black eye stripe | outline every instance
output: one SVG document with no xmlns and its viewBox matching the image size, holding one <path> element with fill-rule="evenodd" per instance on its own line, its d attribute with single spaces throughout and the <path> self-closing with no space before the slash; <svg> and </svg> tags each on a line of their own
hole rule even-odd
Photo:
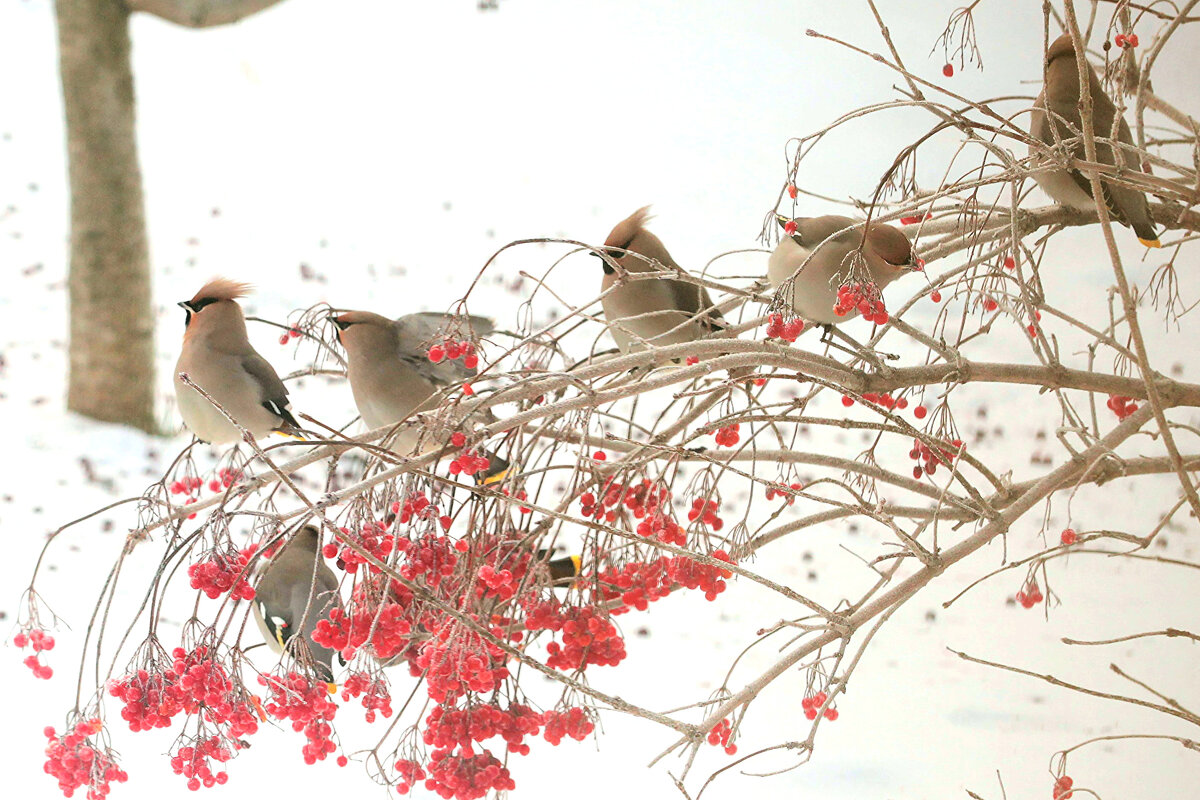
<svg viewBox="0 0 1200 800">
<path fill-rule="evenodd" d="M 208 305 L 217 302 L 217 298 L 209 297 L 201 298 L 191 303 L 191 307 L 194 312 L 198 312 Z"/>
</svg>

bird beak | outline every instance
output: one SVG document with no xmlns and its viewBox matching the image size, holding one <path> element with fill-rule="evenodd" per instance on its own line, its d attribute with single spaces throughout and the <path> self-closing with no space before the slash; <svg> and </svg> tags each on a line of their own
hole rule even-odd
<svg viewBox="0 0 1200 800">
<path fill-rule="evenodd" d="M 344 331 L 349 325 L 342 323 L 337 315 L 331 314 L 326 319 L 333 324 L 340 331 Z"/>
<path fill-rule="evenodd" d="M 178 306 L 188 311 L 193 311 L 189 301 L 182 301 L 177 303 Z"/>
</svg>

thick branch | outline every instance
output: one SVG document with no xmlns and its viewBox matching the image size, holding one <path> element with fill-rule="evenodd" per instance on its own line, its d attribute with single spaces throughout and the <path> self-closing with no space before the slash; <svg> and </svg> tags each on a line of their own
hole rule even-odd
<svg viewBox="0 0 1200 800">
<path fill-rule="evenodd" d="M 281 0 L 127 0 L 127 5 L 130 11 L 142 11 L 179 25 L 192 28 L 206 28 L 231 24 L 278 4 Z"/>
</svg>

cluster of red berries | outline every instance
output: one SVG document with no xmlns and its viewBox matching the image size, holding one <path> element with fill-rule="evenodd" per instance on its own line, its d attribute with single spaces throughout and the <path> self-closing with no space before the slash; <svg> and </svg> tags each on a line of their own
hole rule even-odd
<svg viewBox="0 0 1200 800">
<path fill-rule="evenodd" d="M 566 671 L 581 670 L 592 664 L 614 666 L 626 657 L 624 641 L 611 620 L 603 612 L 591 607 L 570 607 L 560 612 L 551 629 L 561 633 L 562 643 L 552 641 L 546 646 L 549 657 L 546 663 L 549 667 Z"/>
<path fill-rule="evenodd" d="M 766 333 L 767 337 L 779 339 L 789 342 L 794 342 L 803 331 L 805 327 L 804 321 L 798 317 L 794 317 L 785 321 L 781 313 L 772 312 L 767 315 L 767 322 Z"/>
<path fill-rule="evenodd" d="M 472 476 L 487 470 L 490 465 L 490 459 L 485 455 L 472 450 L 464 450 L 449 464 L 449 471 L 451 475 L 461 475 Z"/>
<path fill-rule="evenodd" d="M 595 725 L 591 718 L 583 708 L 572 707 L 564 711 L 548 711 L 543 713 L 542 720 L 545 727 L 543 734 L 543 738 L 552 745 L 557 746 L 566 735 L 580 742 L 593 732 Z"/>
<path fill-rule="evenodd" d="M 346 537 L 380 561 L 385 561 L 395 546 L 395 537 L 387 531 L 387 524 L 380 521 L 368 521 L 362 525 L 358 533 L 351 533 L 349 529 L 344 527 L 339 529 Z M 340 544 L 334 540 L 323 546 L 323 553 L 326 558 L 337 560 L 339 567 L 351 573 L 355 573 L 361 565 L 366 565 L 372 574 L 380 573 L 380 568 L 370 563 L 348 543 Z"/>
<path fill-rule="evenodd" d="M 1129 397 L 1117 395 L 1110 395 L 1106 404 L 1109 409 L 1116 415 L 1119 420 L 1123 420 L 1138 410 L 1139 406 Z"/>
<path fill-rule="evenodd" d="M 456 341 L 447 339 L 441 344 L 435 344 L 428 349 L 427 356 L 431 362 L 438 363 L 446 359 L 455 360 L 462 358 L 463 366 L 469 369 L 475 369 L 478 365 L 478 357 L 475 346 L 471 341 Z"/>
<path fill-rule="evenodd" d="M 506 666 L 507 656 L 504 651 L 484 639 L 480 635 L 453 619 L 446 619 L 438 627 L 432 636 L 420 646 L 418 654 L 410 664 L 410 671 L 416 676 L 425 675 L 428 695 L 438 703 L 450 702 L 470 691 L 484 693 L 496 691 L 510 675 Z"/>
<path fill-rule="evenodd" d="M 525 705 L 514 703 L 504 710 L 494 703 L 459 708 L 437 705 L 427 717 L 423 737 L 424 743 L 438 749 L 452 749 L 458 746 L 469 751 L 473 744 L 498 736 L 504 739 L 508 751 L 522 755 L 528 755 L 529 747 L 523 743 L 526 736 L 536 736 L 543 725 L 543 715 Z"/>
<path fill-rule="evenodd" d="M 395 763 L 394 767 L 398 774 L 396 789 L 399 794 L 407 794 L 416 783 L 425 779 L 426 773 L 418 762 L 410 759 L 400 759 Z"/>
<path fill-rule="evenodd" d="M 110 694 L 125 703 L 120 714 L 134 732 L 170 726 L 172 717 L 182 711 L 192 716 L 203 708 L 205 719 L 219 727 L 226 739 L 234 741 L 255 733 L 258 725 L 254 700 L 236 689 L 222 665 L 210 658 L 208 648 L 200 646 L 189 653 L 182 648 L 175 648 L 171 667 L 162 671 L 142 669 L 121 678 L 110 681 L 107 688 Z"/>
<path fill-rule="evenodd" d="M 280 345 L 286 345 L 290 340 L 301 337 L 301 331 L 296 327 L 294 326 L 280 336 L 279 341 Z"/>
<path fill-rule="evenodd" d="M 111 782 L 125 782 L 129 776 L 117 766 L 116 762 L 107 749 L 101 749 L 91 742 L 90 737 L 100 732 L 103 726 L 98 718 L 78 721 L 71 731 L 58 737 L 53 727 L 44 728 L 44 733 L 49 741 L 45 751 L 44 771 L 56 779 L 65 797 L 71 798 L 77 788 L 87 786 L 86 800 L 102 800 L 109 794 Z"/>
<path fill-rule="evenodd" d="M 341 697 L 343 701 L 349 701 L 357 697 L 361 697 L 361 704 L 366 711 L 365 718 L 368 723 L 375 722 L 377 713 L 388 719 L 392 714 L 391 697 L 388 685 L 381 675 L 373 675 L 363 672 L 354 672 L 343 681 Z"/>
<path fill-rule="evenodd" d="M 1038 322 L 1040 322 L 1042 317 L 1041 316 L 1040 311 L 1035 310 L 1034 315 L 1033 322 L 1026 326 L 1026 330 L 1030 337 L 1035 338 L 1037 337 L 1039 330 Z"/>
<path fill-rule="evenodd" d="M 431 754 L 425 788 L 448 800 L 476 800 L 494 792 L 510 791 L 516 787 L 508 769 L 490 752 L 475 754 L 464 752 L 455 756 L 452 750 L 436 750 Z"/>
<path fill-rule="evenodd" d="M 737 745 L 730 742 L 732 734 L 732 727 L 729 718 L 724 718 L 711 729 L 707 737 L 708 744 L 722 747 L 728 755 L 734 755 L 737 751 Z"/>
<path fill-rule="evenodd" d="M 948 445 L 931 447 L 918 439 L 914 439 L 914 445 L 909 454 L 910 459 L 918 461 L 919 465 L 913 468 L 914 478 L 920 479 L 923 474 L 931 475 L 935 474 L 938 464 L 948 465 L 962 452 L 963 442 L 959 439 L 954 439 Z"/>
<path fill-rule="evenodd" d="M 40 652 L 47 652 L 53 649 L 55 645 L 55 639 L 47 631 L 37 628 L 30 628 L 16 634 L 13 638 L 13 644 L 17 647 L 23 649 L 28 645 L 34 651 L 23 659 L 23 664 L 31 670 L 36 678 L 47 680 L 53 676 L 53 669 L 49 666 L 41 663 L 39 657 Z"/>
<path fill-rule="evenodd" d="M 822 713 L 825 719 L 830 721 L 834 721 L 838 718 L 839 714 L 836 708 L 828 707 L 821 712 L 821 708 L 825 705 L 828 700 L 828 696 L 826 692 L 820 691 L 810 696 L 806 696 L 802 701 L 802 707 L 806 719 L 811 720 L 815 720 L 820 712 Z"/>
<path fill-rule="evenodd" d="M 209 788 L 215 785 L 224 785 L 228 779 L 227 773 L 222 770 L 214 774 L 210 762 L 215 761 L 220 764 L 228 762 L 234 755 L 233 751 L 225 744 L 219 735 L 197 741 L 194 745 L 181 746 L 169 760 L 174 773 L 188 778 L 187 788 L 192 791 L 198 791 L 202 787 Z"/>
<path fill-rule="evenodd" d="M 740 424 L 735 423 L 719 428 L 713 433 L 717 446 L 731 447 L 737 444 L 740 439 L 739 430 Z"/>
<path fill-rule="evenodd" d="M 194 495 L 204 482 L 197 476 L 186 476 L 175 481 L 170 485 L 169 490 L 171 494 L 182 494 L 190 496 Z"/>
<path fill-rule="evenodd" d="M 1124 47 L 1135 48 L 1139 46 L 1139 38 L 1136 33 L 1132 33 L 1128 34 L 1117 34 L 1114 38 L 1114 43 L 1117 47 L 1126 48 Z"/>
<path fill-rule="evenodd" d="M 420 520 L 429 519 L 441 515 L 438 507 L 432 504 L 428 497 L 420 490 L 406 495 L 402 503 L 399 501 L 392 503 L 391 510 L 393 514 L 397 514 L 399 523 L 406 524 L 415 518 Z"/>
<path fill-rule="evenodd" d="M 1062 531 L 1060 538 L 1061 543 L 1066 546 L 1070 546 L 1074 544 L 1078 541 L 1078 536 L 1076 531 L 1071 528 L 1067 528 Z"/>
<path fill-rule="evenodd" d="M 256 544 L 232 553 L 210 552 L 206 557 L 188 567 L 191 588 L 202 591 L 211 599 L 215 599 L 228 592 L 235 599 L 252 600 L 255 596 L 255 590 L 246 580 L 248 572 L 246 568 L 257 549 Z"/>
<path fill-rule="evenodd" d="M 412 624 L 404 616 L 404 609 L 397 603 L 385 603 L 381 604 L 364 602 L 359 598 L 357 602 L 352 602 L 348 611 L 337 608 L 330 609 L 328 618 L 318 621 L 311 637 L 316 644 L 339 651 L 346 660 L 352 659 L 363 645 L 369 643 L 376 657 L 384 662 L 407 648 L 411 640 Z"/>
<path fill-rule="evenodd" d="M 695 498 L 689 511 L 687 517 L 690 522 L 698 521 L 703 525 L 707 526 L 715 532 L 721 530 L 724 525 L 724 521 L 718 514 L 721 504 L 721 500 L 707 500 L 703 498 Z"/>
<path fill-rule="evenodd" d="M 837 291 L 837 302 L 833 310 L 836 316 L 845 316 L 856 309 L 867 321 L 881 325 L 886 323 L 889 319 L 880 290 L 874 282 L 842 284 Z"/>
<path fill-rule="evenodd" d="M 416 540 L 401 539 L 397 547 L 403 552 L 405 561 L 399 568 L 400 575 L 409 581 L 423 580 L 428 587 L 435 588 L 453 573 L 458 560 L 456 552 L 458 548 L 448 537 L 427 534 Z M 466 545 L 466 541 L 459 544 Z"/>
<path fill-rule="evenodd" d="M 599 491 L 598 496 L 589 491 L 580 495 L 581 515 L 610 523 L 615 522 L 619 506 L 623 506 L 631 512 L 635 519 L 642 519 L 652 515 L 657 511 L 668 509 L 671 496 L 669 488 L 663 484 L 646 479 L 637 484 L 625 485 L 613 479 L 609 479 Z"/>
<path fill-rule="evenodd" d="M 632 608 L 642 611 L 647 610 L 648 604 L 669 595 L 674 585 L 689 589 L 701 589 L 709 601 L 714 600 L 726 587 L 725 580 L 733 575 L 730 571 L 698 562 L 685 556 L 675 557 L 662 556 L 650 562 L 630 562 L 620 568 L 610 567 L 599 573 L 597 578 L 602 587 L 600 599 L 607 601 L 619 597 L 624 605 L 612 611 L 614 615 L 626 612 Z M 716 550 L 710 555 L 714 559 L 734 563 L 724 550 Z"/>
<path fill-rule="evenodd" d="M 863 393 L 862 398 L 865 402 L 882 407 L 888 410 L 905 410 L 909 404 L 907 398 L 893 398 L 890 393 Z M 848 395 L 842 395 L 842 406 L 849 407 L 855 403 L 854 399 Z M 925 416 L 923 407 L 918 407 L 914 412 L 920 418 Z"/>
<path fill-rule="evenodd" d="M 326 758 L 328 754 L 336 751 L 336 746 L 330 737 L 332 733 L 330 722 L 336 714 L 337 706 L 330 698 L 329 689 L 325 683 L 295 672 L 290 672 L 285 676 L 265 675 L 259 677 L 259 683 L 267 687 L 270 693 L 265 708 L 269 715 L 281 721 L 290 720 L 294 731 L 304 733 L 307 741 L 301 750 L 305 763 L 310 765 Z"/>
<path fill-rule="evenodd" d="M 1073 779 L 1066 774 L 1056 779 L 1052 793 L 1053 800 L 1070 800 L 1073 796 Z"/>
<path fill-rule="evenodd" d="M 640 521 L 635 529 L 638 534 L 644 537 L 657 539 L 665 543 L 681 546 L 685 546 L 687 541 L 686 531 L 671 517 L 667 511 L 660 507 L 651 512 Z"/>
<path fill-rule="evenodd" d="M 923 215 L 919 215 L 907 216 L 900 218 L 900 223 L 903 225 L 907 225 L 916 224 L 929 219 L 933 216 L 931 212 L 928 212 Z"/>
<path fill-rule="evenodd" d="M 504 569 L 496 570 L 491 564 L 486 564 L 478 570 L 477 575 L 481 584 L 480 590 L 484 594 L 490 594 L 502 600 L 508 600 L 515 595 L 517 588 L 517 580 L 510 569 Z"/>
<path fill-rule="evenodd" d="M 211 492 L 219 492 L 230 487 L 235 483 L 241 479 L 242 475 L 241 471 L 224 468 L 220 468 L 217 473 L 217 476 L 209 481 L 208 487 Z"/>
<path fill-rule="evenodd" d="M 1015 596 L 1016 601 L 1024 608 L 1029 609 L 1040 602 L 1044 599 L 1038 583 L 1036 579 L 1030 578 L 1026 582 L 1022 588 Z"/>
<path fill-rule="evenodd" d="M 787 505 L 791 506 L 795 503 L 796 496 L 787 490 L 788 489 L 797 492 L 804 490 L 804 484 L 800 482 L 794 482 L 787 486 L 780 484 L 778 489 L 770 486 L 766 489 L 765 496 L 768 501 L 777 498 L 783 499 Z"/>
</svg>

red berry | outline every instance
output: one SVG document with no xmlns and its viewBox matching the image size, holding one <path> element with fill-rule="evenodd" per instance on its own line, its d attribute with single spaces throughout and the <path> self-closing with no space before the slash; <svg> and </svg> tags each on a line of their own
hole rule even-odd
<svg viewBox="0 0 1200 800">
<path fill-rule="evenodd" d="M 596 451 L 592 456 L 594 460 L 601 461 L 605 461 L 607 458 L 607 454 L 603 451 Z"/>
<path fill-rule="evenodd" d="M 1010 256 L 1005 258 L 1004 263 L 1004 267 L 1009 270 L 1015 269 L 1016 263 L 1013 257 Z"/>
<path fill-rule="evenodd" d="M 282 346 L 288 344 L 290 338 L 288 334 L 286 333 L 280 336 L 279 342 Z"/>
<path fill-rule="evenodd" d="M 1125 47 L 1126 37 L 1122 34 L 1117 34 L 1114 40 L 1114 44 L 1118 47 Z"/>
<path fill-rule="evenodd" d="M 798 227 L 796 221 L 788 221 L 784 226 L 784 230 L 785 234 L 789 236 L 794 235 Z"/>
<path fill-rule="evenodd" d="M 948 78 L 953 76 L 954 72 L 954 68 L 952 64 L 948 63 L 944 65 L 942 72 L 944 76 Z"/>
<path fill-rule="evenodd" d="M 1072 528 L 1066 528 L 1060 536 L 1062 544 L 1069 546 L 1075 544 L 1078 539 L 1077 534 Z"/>
<path fill-rule="evenodd" d="M 843 395 L 841 401 L 844 407 L 850 407 L 854 404 L 854 400 L 848 395 Z"/>
<path fill-rule="evenodd" d="M 797 187 L 795 185 L 789 184 L 787 188 L 788 195 L 791 199 L 795 199 L 797 197 L 798 191 Z"/>
<path fill-rule="evenodd" d="M 934 303 L 941 303 L 942 297 L 939 291 L 936 290 L 931 293 L 930 298 Z"/>
<path fill-rule="evenodd" d="M 918 419 L 924 419 L 928 412 L 927 408 L 923 406 L 917 406 L 914 410 L 914 416 Z"/>
<path fill-rule="evenodd" d="M 445 349 L 439 345 L 435 345 L 430 347 L 427 353 L 427 357 L 431 362 L 436 363 L 440 362 L 446 357 Z"/>
<path fill-rule="evenodd" d="M 1126 41 L 1130 47 L 1136 48 L 1139 44 L 1139 40 L 1137 34 L 1131 33 L 1126 37 Z"/>
</svg>

